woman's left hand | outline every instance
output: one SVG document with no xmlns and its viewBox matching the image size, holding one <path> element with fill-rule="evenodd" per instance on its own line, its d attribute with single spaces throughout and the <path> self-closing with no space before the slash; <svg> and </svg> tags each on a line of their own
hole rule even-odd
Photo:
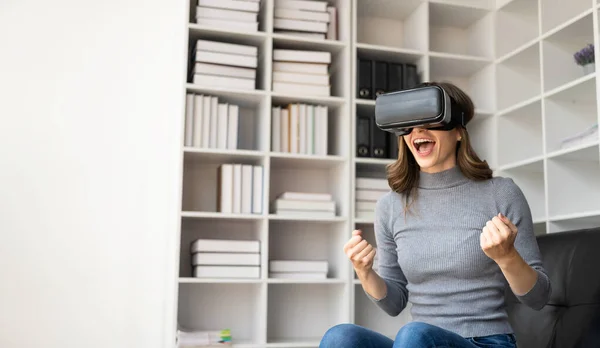
<svg viewBox="0 0 600 348">
<path fill-rule="evenodd" d="M 500 213 L 489 221 L 487 222 L 480 235 L 480 246 L 486 255 L 498 263 L 511 258 L 517 254 L 514 243 L 518 230 L 516 226 L 506 217 Z"/>
</svg>

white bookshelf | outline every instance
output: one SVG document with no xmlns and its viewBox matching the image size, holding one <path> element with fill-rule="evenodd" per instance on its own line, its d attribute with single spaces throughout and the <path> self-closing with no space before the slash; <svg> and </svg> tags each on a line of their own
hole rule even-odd
<svg viewBox="0 0 600 348">
<path fill-rule="evenodd" d="M 189 45 L 201 38 L 258 46 L 257 90 L 235 90 L 186 83 L 187 92 L 214 96 L 240 107 L 238 150 L 221 150 L 182 146 L 182 200 L 177 311 L 179 324 L 198 331 L 231 328 L 236 347 L 316 347 L 323 332 L 337 323 L 352 322 L 381 331 L 391 337 L 411 318 L 408 309 L 397 317 L 389 317 L 366 298 L 341 248 L 354 228 L 360 228 L 374 244 L 373 219 L 355 216 L 355 177 L 364 176 L 385 178 L 385 166 L 393 160 L 356 157 L 356 115 L 374 112 L 375 101 L 356 98 L 356 73 L 358 57 L 416 64 L 421 80 L 448 80 L 465 89 L 475 100 L 477 117 L 468 125 L 476 152 L 490 163 L 497 175 L 511 176 L 524 192 L 531 206 L 537 235 L 600 225 L 600 145 L 598 140 L 562 150 L 559 140 L 599 122 L 597 73 L 586 74 L 573 63 L 572 54 L 588 43 L 599 44 L 598 6 L 596 2 L 576 0 L 565 6 L 561 0 L 416 0 L 394 1 L 372 0 L 330 0 L 338 9 L 339 40 L 307 39 L 273 31 L 274 0 L 261 0 L 259 32 L 212 28 L 194 24 L 195 0 L 190 0 Z M 328 106 L 328 154 L 323 156 L 271 152 L 271 107 L 295 102 Z M 204 279 L 191 277 L 189 243 L 203 237 L 261 241 L 261 275 L 259 279 Z M 273 48 L 321 50 L 332 53 L 331 96 L 290 95 L 271 91 Z M 217 211 L 217 167 L 224 163 L 242 163 L 264 166 L 263 214 L 225 214 Z M 330 193 L 336 202 L 336 217 L 319 219 L 270 214 L 269 203 L 283 191 L 304 191 Z M 328 279 L 269 279 L 268 262 L 272 259 L 326 260 L 329 264 Z"/>
</svg>

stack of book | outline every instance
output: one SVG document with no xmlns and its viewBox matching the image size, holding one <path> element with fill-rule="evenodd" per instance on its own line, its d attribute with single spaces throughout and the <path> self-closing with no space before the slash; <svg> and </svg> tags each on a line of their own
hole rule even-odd
<svg viewBox="0 0 600 348">
<path fill-rule="evenodd" d="M 260 242 L 256 240 L 235 240 L 213 239 L 198 239 L 192 242 L 190 249 L 192 260 L 193 277 L 198 278 L 260 278 Z"/>
<path fill-rule="evenodd" d="M 251 90 L 256 89 L 256 71 L 258 64 L 258 49 L 256 46 L 209 40 L 199 39 L 195 43 L 192 53 L 193 66 L 192 73 L 192 82 L 199 85 L 231 89 Z"/>
<path fill-rule="evenodd" d="M 238 138 L 239 106 L 237 105 L 219 101 L 218 97 L 214 96 L 200 94 L 188 93 L 186 96 L 186 107 L 185 124 L 184 145 L 187 147 L 208 148 L 229 149 L 238 149 Z"/>
<path fill-rule="evenodd" d="M 223 346 L 225 345 L 232 346 L 232 338 L 230 329 L 218 330 L 188 330 L 178 329 L 176 336 L 177 348 L 189 348 L 208 347 Z"/>
<path fill-rule="evenodd" d="M 288 279 L 297 279 L 301 278 L 320 279 L 326 279 L 328 271 L 328 261 L 299 260 L 269 260 L 269 278 Z"/>
<path fill-rule="evenodd" d="M 222 29 L 227 29 L 248 32 L 254 32 L 258 31 L 258 14 L 260 7 L 260 0 L 198 0 L 196 10 L 196 24 Z"/>
<path fill-rule="evenodd" d="M 385 61 L 359 58 L 357 62 L 357 98 L 375 100 L 380 94 L 413 88 L 420 83 L 420 78 L 416 64 L 408 63 L 389 62 Z"/>
<path fill-rule="evenodd" d="M 271 124 L 272 130 L 272 140 L 271 149 L 275 152 L 282 152 L 306 154 L 326 156 L 328 152 L 328 106 L 301 104 L 303 103 L 295 103 L 282 106 L 276 106 L 272 107 L 272 120 Z"/>
<path fill-rule="evenodd" d="M 390 188 L 387 179 L 383 179 L 366 177 L 357 177 L 355 185 L 356 190 L 355 193 L 355 216 L 360 219 L 374 219 L 376 204 L 379 198 L 380 198 L 391 189 Z"/>
<path fill-rule="evenodd" d="M 223 163 L 217 169 L 217 210 L 222 213 L 247 214 L 262 214 L 263 202 L 264 180 L 263 167 L 259 165 L 255 165 L 238 163 Z"/>
<path fill-rule="evenodd" d="M 330 5 L 325 1 L 303 0 L 275 0 L 273 30 L 277 32 L 312 38 L 320 39 L 337 40 L 337 11 L 335 7 Z"/>
<path fill-rule="evenodd" d="M 273 92 L 283 93 L 298 96 L 331 96 L 329 69 L 332 57 L 330 52 L 320 51 L 281 49 L 273 49 L 273 65 L 272 88 Z"/>
<path fill-rule="evenodd" d="M 300 216 L 313 218 L 320 217 L 336 217 L 336 204 L 333 200 L 331 194 L 321 193 L 286 192 L 284 192 L 277 197 L 272 203 L 271 208 L 272 213 L 279 215 Z"/>
</svg>

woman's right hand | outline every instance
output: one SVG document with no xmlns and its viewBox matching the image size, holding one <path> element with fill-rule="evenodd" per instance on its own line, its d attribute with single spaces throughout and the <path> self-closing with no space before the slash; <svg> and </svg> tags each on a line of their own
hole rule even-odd
<svg viewBox="0 0 600 348">
<path fill-rule="evenodd" d="M 361 230 L 353 230 L 352 236 L 344 246 L 344 251 L 352 263 L 355 271 L 359 275 L 366 275 L 372 270 L 373 262 L 376 253 L 376 249 L 363 238 Z"/>
</svg>

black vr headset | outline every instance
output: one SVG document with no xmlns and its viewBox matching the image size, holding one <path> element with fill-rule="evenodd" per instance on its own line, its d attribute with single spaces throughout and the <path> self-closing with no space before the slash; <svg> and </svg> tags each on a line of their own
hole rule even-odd
<svg viewBox="0 0 600 348">
<path fill-rule="evenodd" d="M 459 125 L 466 126 L 465 113 L 447 93 L 442 87 L 431 85 L 382 94 L 377 97 L 375 107 L 375 120 L 377 125 L 380 129 L 400 136 L 409 134 L 415 126 L 434 130 L 450 130 Z"/>
</svg>

